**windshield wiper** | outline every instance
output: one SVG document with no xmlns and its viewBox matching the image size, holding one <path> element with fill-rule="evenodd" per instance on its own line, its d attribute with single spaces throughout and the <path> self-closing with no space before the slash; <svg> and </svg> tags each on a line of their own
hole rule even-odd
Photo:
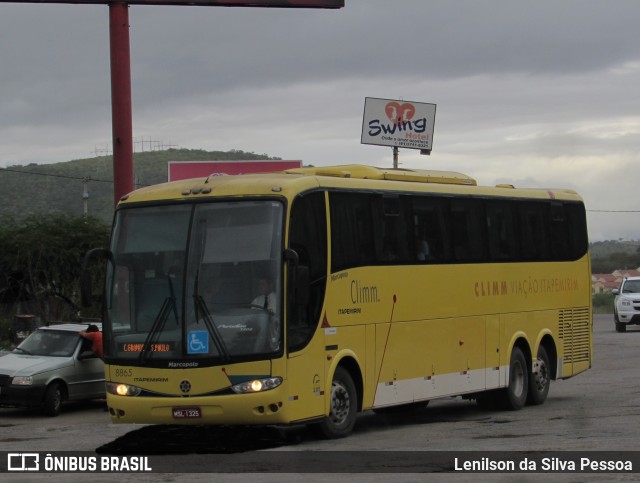
<svg viewBox="0 0 640 483">
<path fill-rule="evenodd" d="M 203 298 L 199 293 L 199 283 L 200 269 L 204 252 L 204 237 L 207 235 L 203 235 L 201 251 L 200 262 L 196 270 L 194 282 L 193 293 L 195 312 L 195 319 L 197 324 L 199 321 L 199 312 L 201 312 L 207 330 L 211 336 L 215 347 L 224 361 L 228 361 L 230 358 L 228 350 L 222 337 L 218 329 L 214 324 L 213 319 Z M 202 233 L 206 234 L 206 231 Z"/>
<path fill-rule="evenodd" d="M 162 306 L 155 319 L 150 331 L 146 338 L 142 349 L 139 356 L 139 361 L 145 361 L 150 356 L 153 351 L 150 350 L 154 337 L 158 336 L 162 331 L 166 321 L 172 308 L 175 312 L 175 300 L 168 296 L 164 301 Z"/>
<path fill-rule="evenodd" d="M 228 361 L 230 358 L 229 353 L 222 337 L 218 329 L 213 322 L 211 315 L 205 302 L 201 295 L 196 294 L 194 297 L 194 302 L 196 309 L 196 324 L 198 320 L 198 312 L 202 313 L 204 323 L 208 331 L 212 337 L 213 343 L 224 361 Z"/>
<path fill-rule="evenodd" d="M 151 348 L 152 343 L 159 338 L 159 334 L 163 331 L 165 323 L 168 318 L 170 313 L 173 312 L 177 325 L 179 325 L 179 321 L 176 304 L 176 300 L 172 282 L 170 277 L 167 273 L 167 278 L 169 286 L 169 290 L 170 296 L 165 299 L 146 338 L 139 356 L 139 361 L 146 361 L 152 353 Z"/>
<path fill-rule="evenodd" d="M 206 246 L 207 230 L 206 231 L 207 223 L 206 218 L 198 221 L 199 226 L 196 228 L 199 246 L 197 246 L 199 263 L 198 262 L 194 280 L 193 294 L 195 313 L 195 321 L 199 324 L 199 312 L 202 313 L 204 323 L 210 336 L 211 336 L 215 347 L 223 360 L 227 362 L 230 358 L 228 350 L 222 337 L 218 329 L 214 323 L 205 301 L 199 292 L 199 283 L 200 271 L 204 256 Z"/>
<path fill-rule="evenodd" d="M 17 347 L 13 349 L 15 350 L 19 350 L 23 352 L 28 355 L 33 355 L 33 353 L 31 353 L 31 352 L 24 349 L 20 347 Z"/>
</svg>

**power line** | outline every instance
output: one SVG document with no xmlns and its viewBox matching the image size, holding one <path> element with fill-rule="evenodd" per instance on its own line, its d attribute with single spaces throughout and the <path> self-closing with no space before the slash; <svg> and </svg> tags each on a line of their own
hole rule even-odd
<svg viewBox="0 0 640 483">
<path fill-rule="evenodd" d="M 592 212 L 609 213 L 640 213 L 640 210 L 585 210 L 588 212 Z"/>
<path fill-rule="evenodd" d="M 42 176 L 59 178 L 70 179 L 78 180 L 83 181 L 87 179 L 87 177 L 79 177 L 64 175 L 57 174 L 36 172 L 30 171 L 13 169 L 9 168 L 0 168 L 0 171 L 4 171 L 17 173 Z M 89 177 L 90 181 L 94 181 L 108 183 L 113 183 L 113 180 L 106 180 Z"/>
<path fill-rule="evenodd" d="M 4 171 L 23 174 L 42 176 L 48 177 L 68 179 L 79 180 L 84 182 L 89 181 L 93 181 L 113 184 L 113 180 L 107 180 L 94 178 L 90 176 L 81 177 L 64 175 L 48 173 L 37 172 L 7 168 L 0 168 L 0 171 Z M 148 186 L 136 182 L 135 186 L 139 187 Z"/>
</svg>

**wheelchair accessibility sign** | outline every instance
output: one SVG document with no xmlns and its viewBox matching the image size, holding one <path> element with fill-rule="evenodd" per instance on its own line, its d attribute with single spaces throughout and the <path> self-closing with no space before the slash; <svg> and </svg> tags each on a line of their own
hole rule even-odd
<svg viewBox="0 0 640 483">
<path fill-rule="evenodd" d="M 205 354 L 209 352 L 209 346 L 208 331 L 190 331 L 188 334 L 188 354 Z"/>
</svg>

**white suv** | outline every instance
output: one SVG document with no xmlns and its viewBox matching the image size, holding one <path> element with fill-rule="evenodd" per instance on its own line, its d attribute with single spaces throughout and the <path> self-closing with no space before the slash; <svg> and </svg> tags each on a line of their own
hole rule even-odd
<svg viewBox="0 0 640 483">
<path fill-rule="evenodd" d="M 614 317 L 615 327 L 617 332 L 625 332 L 627 325 L 636 324 L 640 324 L 640 277 L 628 277 L 622 281 L 619 289 L 613 289 L 612 292 L 615 296 L 614 307 Z"/>
</svg>

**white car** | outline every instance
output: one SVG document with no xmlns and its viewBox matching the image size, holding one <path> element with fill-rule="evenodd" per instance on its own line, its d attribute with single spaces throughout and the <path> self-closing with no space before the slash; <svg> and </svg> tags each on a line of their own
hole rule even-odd
<svg viewBox="0 0 640 483">
<path fill-rule="evenodd" d="M 615 327 L 617 332 L 625 332 L 627 325 L 640 324 L 640 277 L 627 277 L 622 281 L 619 289 L 613 289 L 612 292 L 615 296 L 614 307 L 614 317 Z"/>
<path fill-rule="evenodd" d="M 103 361 L 90 350 L 91 342 L 81 337 L 79 332 L 87 329 L 87 324 L 61 324 L 39 328 L 25 339 L 17 348 L 0 358 L 0 407 L 41 407 L 48 416 L 56 416 L 60 413 L 63 401 L 71 401 L 105 398 L 105 374 Z"/>
</svg>

